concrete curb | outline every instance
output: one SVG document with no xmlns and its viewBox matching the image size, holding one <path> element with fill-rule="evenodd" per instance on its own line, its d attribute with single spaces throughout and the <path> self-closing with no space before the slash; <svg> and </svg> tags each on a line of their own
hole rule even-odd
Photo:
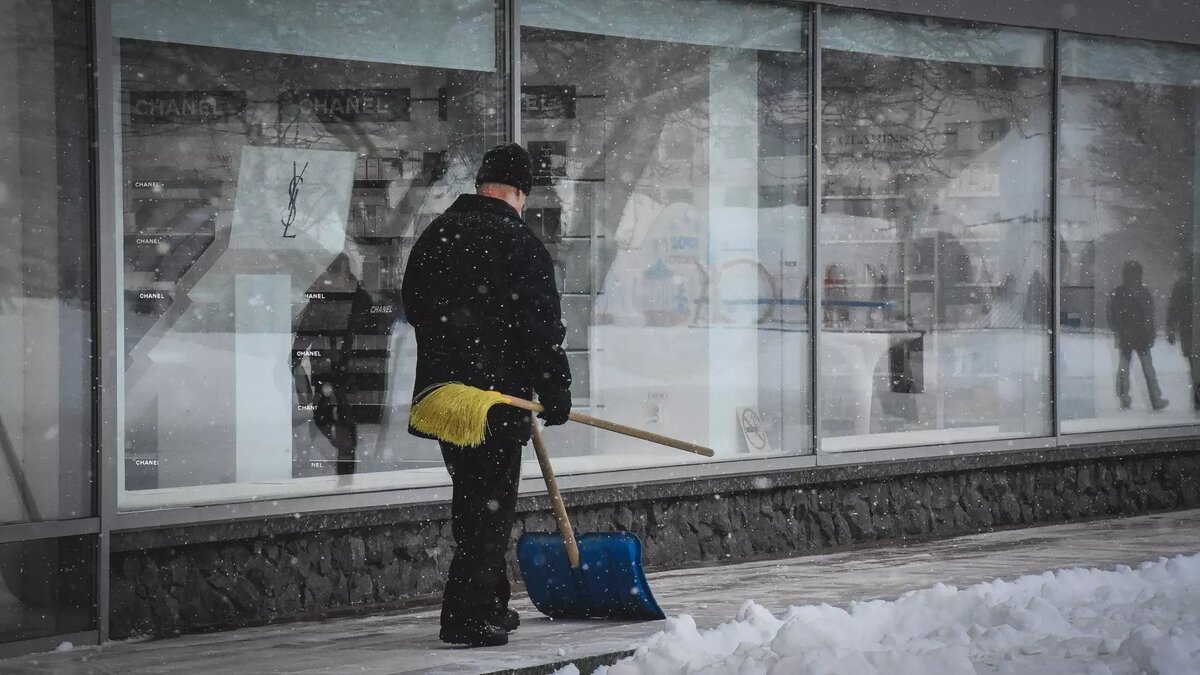
<svg viewBox="0 0 1200 675">
<path fill-rule="evenodd" d="M 481 675 L 549 675 L 569 665 L 575 665 L 582 675 L 588 675 L 598 667 L 610 665 L 621 659 L 634 654 L 636 650 L 632 649 L 610 652 L 596 655 L 558 661 L 520 668 L 489 671 Z"/>
</svg>

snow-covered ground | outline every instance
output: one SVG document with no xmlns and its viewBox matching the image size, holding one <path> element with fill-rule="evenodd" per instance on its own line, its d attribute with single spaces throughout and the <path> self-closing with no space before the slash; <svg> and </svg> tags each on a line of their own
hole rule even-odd
<svg viewBox="0 0 1200 675">
<path fill-rule="evenodd" d="M 1194 675 L 1200 672 L 1200 554 L 1145 563 L 1134 569 L 1122 565 L 1114 570 L 1070 569 L 958 588 L 941 584 L 887 601 L 853 602 L 844 609 L 825 604 L 791 607 L 780 619 L 753 601 L 746 601 L 735 619 L 710 630 L 700 630 L 687 614 L 668 619 L 666 630 L 650 637 L 634 655 L 595 673 L 602 675 L 698 673 L 849 675 L 954 675 L 994 673 L 1030 675 Z M 558 672 L 578 673 L 573 665 Z"/>
<path fill-rule="evenodd" d="M 539 614 L 524 595 L 517 594 L 512 605 L 522 615 L 522 625 L 505 647 L 474 649 L 449 648 L 437 638 L 439 608 L 427 607 L 341 617 L 309 622 L 288 622 L 166 639 L 118 641 L 91 648 L 74 639 L 75 649 L 0 660 L 0 673 L 7 675 L 79 675 L 83 673 L 187 673 L 321 675 L 356 673 L 368 675 L 451 675 L 530 669 L 543 673 L 549 665 L 612 663 L 668 625 L 664 622 L 577 620 L 552 620 Z M 1006 529 L 943 540 L 909 541 L 799 557 L 649 572 L 648 578 L 657 600 L 670 616 L 688 613 L 701 628 L 713 628 L 737 615 L 746 598 L 756 598 L 762 606 L 784 618 L 789 606 L 849 605 L 852 601 L 899 597 L 908 591 L 943 583 L 965 588 L 979 582 L 1078 566 L 1102 568 L 1200 552 L 1200 513 L 1199 509 L 1126 518 L 1069 523 L 1026 529 Z M 1171 593 L 1147 592 L 1147 598 L 1176 596 L 1179 608 L 1199 606 L 1189 588 L 1200 584 L 1179 582 Z M 1087 601 L 1100 585 L 1091 577 L 1082 592 Z M 898 628 L 896 635 L 907 635 L 923 626 L 910 619 L 911 626 Z M 1032 663 L 1024 654 L 1010 670 L 1018 672 Z M 1133 590 L 1109 591 L 1108 605 Z M 1024 673 L 1040 675 L 1057 671 L 1030 666 Z M 874 638 L 865 633 L 853 641 L 855 648 Z M 1195 633 L 1195 624 L 1179 619 L 1177 626 Z M 913 675 L 897 667 L 890 675 Z M 1109 672 L 1121 673 L 1119 666 L 1109 663 Z M 764 670 L 753 662 L 747 673 Z M 1105 583 L 1120 590 L 1127 584 Z"/>
</svg>

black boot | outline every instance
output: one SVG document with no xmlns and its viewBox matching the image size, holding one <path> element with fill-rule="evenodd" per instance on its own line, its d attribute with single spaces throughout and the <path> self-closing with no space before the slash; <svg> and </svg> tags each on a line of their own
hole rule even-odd
<svg viewBox="0 0 1200 675">
<path fill-rule="evenodd" d="M 520 625 L 520 618 L 518 613 L 514 610 L 508 608 L 504 613 L 497 616 L 492 623 L 502 628 L 507 632 L 514 632 Z"/>
<path fill-rule="evenodd" d="M 452 644 L 462 644 L 471 647 L 496 646 L 502 646 L 508 643 L 507 631 L 502 627 L 486 622 L 465 622 L 451 624 L 442 626 L 439 637 L 444 642 Z"/>
</svg>

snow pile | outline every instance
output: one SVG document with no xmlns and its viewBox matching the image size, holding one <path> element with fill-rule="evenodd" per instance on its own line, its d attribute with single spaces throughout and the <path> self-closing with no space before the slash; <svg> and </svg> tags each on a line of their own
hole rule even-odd
<svg viewBox="0 0 1200 675">
<path fill-rule="evenodd" d="M 1143 564 L 1136 569 L 1120 566 L 1114 571 L 1074 569 L 1023 577 L 1011 582 L 995 581 L 960 589 L 942 584 L 888 601 L 857 602 L 844 609 L 823 604 L 790 608 L 781 620 L 750 600 L 744 604 L 735 621 L 701 632 L 688 614 L 667 620 L 666 630 L 653 636 L 634 655 L 596 673 L 610 675 L 697 673 L 855 675 L 1008 673 L 1115 675 L 1194 675 L 1200 672 L 1200 554 Z"/>
</svg>

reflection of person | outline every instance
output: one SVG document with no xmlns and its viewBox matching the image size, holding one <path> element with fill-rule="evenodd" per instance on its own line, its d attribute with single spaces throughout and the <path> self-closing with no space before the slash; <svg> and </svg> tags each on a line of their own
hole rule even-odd
<svg viewBox="0 0 1200 675">
<path fill-rule="evenodd" d="M 1155 333 L 1153 300 L 1149 291 L 1143 283 L 1143 268 L 1137 261 L 1125 261 L 1122 271 L 1122 283 L 1114 289 L 1109 298 L 1108 315 L 1109 324 L 1114 332 L 1119 353 L 1119 363 L 1117 377 L 1117 391 L 1122 410 L 1131 406 L 1129 378 L 1130 361 L 1133 353 L 1138 355 L 1146 381 L 1152 408 L 1159 411 L 1170 403 L 1162 397 L 1150 352 L 1155 340 Z"/>
<path fill-rule="evenodd" d="M 848 281 L 840 266 L 836 264 L 832 264 L 827 267 L 824 280 L 825 290 L 825 322 L 826 326 L 842 325 L 848 322 L 850 318 L 850 310 L 847 304 L 849 298 Z"/>
<path fill-rule="evenodd" d="M 369 315 L 373 301 L 351 269 L 349 257 L 341 252 L 305 294 L 310 299 L 296 320 L 292 357 L 292 370 L 299 402 L 303 406 L 312 406 L 312 423 L 337 451 L 336 473 L 340 475 L 354 474 L 357 464 L 358 426 L 350 395 L 357 390 L 351 366 L 355 339 L 364 318 Z M 305 375 L 301 365 L 306 357 L 310 363 L 311 379 Z"/>
<path fill-rule="evenodd" d="M 886 310 L 888 309 L 889 279 L 886 268 L 882 266 L 877 269 L 868 263 L 867 268 L 872 283 L 871 300 L 879 305 L 870 309 L 869 319 L 872 326 L 880 319 L 887 320 Z"/>
<path fill-rule="evenodd" d="M 546 411 L 539 416 L 549 425 L 565 423 L 571 406 L 569 366 L 561 345 L 565 334 L 551 256 L 520 216 L 532 184 L 531 157 L 519 144 L 508 144 L 488 150 L 476 178 L 477 194 L 463 194 L 425 230 L 412 249 L 402 286 L 403 305 L 417 336 L 416 395 L 439 383 L 458 382 L 528 398 L 535 390 Z M 446 642 L 480 647 L 507 644 L 507 631 L 517 628 L 519 617 L 507 607 L 510 595 L 505 560 L 514 518 L 522 448 L 532 435 L 529 413 L 501 404 L 489 413 L 489 433 L 482 447 L 466 448 L 442 443 L 441 449 L 453 482 L 452 527 L 457 549 L 450 566 L 442 606 L 440 638 Z"/>
<path fill-rule="evenodd" d="M 1200 411 L 1200 384 L 1197 380 L 1199 373 L 1196 364 L 1197 356 L 1193 340 L 1193 328 L 1194 322 L 1192 265 L 1190 257 L 1181 271 L 1180 276 L 1174 285 L 1169 299 L 1166 324 L 1168 341 L 1173 344 L 1178 340 L 1181 351 L 1188 362 L 1192 392 L 1193 409 Z"/>
</svg>

